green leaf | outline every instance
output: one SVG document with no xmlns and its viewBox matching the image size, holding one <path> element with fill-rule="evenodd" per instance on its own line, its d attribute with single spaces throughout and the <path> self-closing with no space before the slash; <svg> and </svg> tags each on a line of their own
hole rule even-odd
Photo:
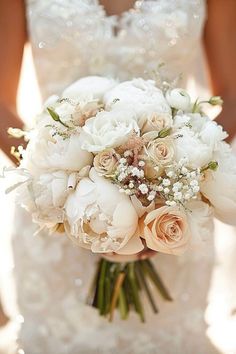
<svg viewBox="0 0 236 354">
<path fill-rule="evenodd" d="M 49 107 L 47 107 L 47 110 L 50 115 L 54 121 L 61 123 L 61 124 L 67 128 L 69 128 L 69 126 L 62 121 L 61 121 L 60 117 L 55 110 Z"/>
<path fill-rule="evenodd" d="M 137 273 L 140 279 L 140 283 L 141 282 L 146 293 L 149 301 L 154 313 L 158 313 L 158 309 L 155 303 L 155 301 L 152 295 L 151 291 L 149 287 L 146 279 L 146 275 L 144 271 L 142 266 L 143 262 L 144 261 L 137 261 L 136 263 L 136 267 Z"/>
<path fill-rule="evenodd" d="M 170 135 L 171 131 L 171 128 L 165 128 L 161 130 L 158 134 L 158 138 L 164 138 Z"/>
<path fill-rule="evenodd" d="M 161 279 L 156 270 L 149 259 L 143 261 L 145 271 L 147 271 L 147 273 L 150 277 L 151 279 L 154 283 L 156 287 L 161 294 L 164 299 L 169 301 L 173 301 L 173 300 L 164 284 Z"/>
<path fill-rule="evenodd" d="M 51 108 L 48 107 L 47 110 L 54 121 L 60 122 L 60 118 L 58 114 Z"/>
</svg>

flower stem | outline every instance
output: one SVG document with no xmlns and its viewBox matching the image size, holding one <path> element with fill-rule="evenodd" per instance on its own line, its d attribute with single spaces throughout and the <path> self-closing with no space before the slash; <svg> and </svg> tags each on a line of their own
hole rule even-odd
<svg viewBox="0 0 236 354">
<path fill-rule="evenodd" d="M 154 313 L 158 313 L 159 312 L 154 300 L 154 299 L 151 292 L 145 277 L 144 272 L 142 265 L 143 262 L 142 261 L 138 261 L 136 265 L 137 272 L 141 282 L 145 290 L 149 301 Z"/>
<path fill-rule="evenodd" d="M 100 315 L 104 315 L 105 311 L 105 298 L 104 294 L 105 290 L 104 287 L 106 271 L 107 266 L 108 262 L 104 259 L 102 259 L 101 262 L 101 266 L 99 278 L 98 289 L 98 306 L 100 314 Z"/>
<path fill-rule="evenodd" d="M 90 288 L 88 294 L 86 301 L 87 306 L 88 305 L 95 306 L 97 294 L 98 286 L 97 287 L 100 272 L 101 266 L 101 260 L 100 260 L 97 266 L 97 268 Z"/>
<path fill-rule="evenodd" d="M 125 276 L 125 273 L 121 271 L 117 277 L 114 288 L 112 296 L 110 310 L 110 314 L 109 321 L 111 322 L 113 320 L 115 308 L 116 308 L 118 299 L 119 297 L 120 289 L 124 280 Z"/>
<path fill-rule="evenodd" d="M 123 320 L 127 319 L 129 310 L 128 307 L 127 300 L 125 295 L 125 291 L 123 287 L 120 287 L 119 298 L 119 306 L 121 317 Z"/>
<path fill-rule="evenodd" d="M 173 301 L 173 300 L 164 284 L 161 279 L 157 272 L 153 266 L 150 260 L 149 261 L 148 259 L 143 261 L 144 268 L 147 273 L 152 280 L 159 291 L 163 297 L 165 299 L 169 301 Z"/>
<path fill-rule="evenodd" d="M 145 318 L 143 309 L 141 301 L 140 302 L 139 292 L 136 275 L 135 277 L 134 264 L 136 262 L 132 262 L 128 264 L 128 277 L 131 291 L 134 305 L 136 311 L 140 316 L 141 321 L 144 322 L 145 322 Z"/>
</svg>

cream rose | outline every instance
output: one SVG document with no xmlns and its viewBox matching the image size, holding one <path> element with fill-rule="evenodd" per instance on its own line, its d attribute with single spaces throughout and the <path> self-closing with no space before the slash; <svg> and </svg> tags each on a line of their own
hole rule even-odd
<svg viewBox="0 0 236 354">
<path fill-rule="evenodd" d="M 171 138 L 167 137 L 168 138 L 158 138 L 149 142 L 146 149 L 146 152 L 150 159 L 157 165 L 165 166 L 171 163 L 174 157 L 175 152 L 173 143 Z"/>
<path fill-rule="evenodd" d="M 104 175 L 111 174 L 117 164 L 117 158 L 116 153 L 114 149 L 107 149 L 101 152 L 96 155 L 93 162 L 95 170 L 97 171 L 99 175 Z"/>
<path fill-rule="evenodd" d="M 144 170 L 144 174 L 147 179 L 151 180 L 156 179 L 161 175 L 163 171 L 163 167 L 159 165 L 160 166 L 155 165 L 152 161 L 148 161 L 145 163 Z"/>
<path fill-rule="evenodd" d="M 172 126 L 172 117 L 170 113 L 162 112 L 155 112 L 155 111 L 149 115 L 146 120 L 142 128 L 142 132 L 143 134 L 151 131 L 158 131 L 158 132 L 165 128 L 168 128 Z"/>
<path fill-rule="evenodd" d="M 175 255 L 179 255 L 183 253 L 187 248 L 190 238 L 190 234 L 186 215 L 183 210 L 173 207 L 163 206 L 148 213 L 144 220 L 144 236 L 147 246 L 151 249 L 160 252 Z"/>
</svg>

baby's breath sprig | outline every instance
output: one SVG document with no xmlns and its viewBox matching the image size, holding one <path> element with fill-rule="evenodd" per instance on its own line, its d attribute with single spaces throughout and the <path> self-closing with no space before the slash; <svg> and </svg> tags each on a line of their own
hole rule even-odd
<svg viewBox="0 0 236 354">
<path fill-rule="evenodd" d="M 165 168 L 165 175 L 158 177 L 159 184 L 156 188 L 157 190 L 165 201 L 166 205 L 171 206 L 175 206 L 178 204 L 184 206 L 188 201 L 192 199 L 196 199 L 198 194 L 200 190 L 199 182 L 201 173 L 200 169 L 189 168 L 187 163 L 187 159 L 181 159 L 178 163 L 174 163 L 170 168 Z"/>
</svg>

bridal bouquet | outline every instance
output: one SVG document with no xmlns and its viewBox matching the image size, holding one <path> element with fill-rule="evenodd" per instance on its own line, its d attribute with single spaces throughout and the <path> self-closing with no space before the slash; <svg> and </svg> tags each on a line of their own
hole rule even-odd
<svg viewBox="0 0 236 354">
<path fill-rule="evenodd" d="M 26 149 L 19 150 L 20 166 L 13 172 L 21 178 L 17 184 L 18 200 L 32 215 L 33 221 L 53 232 L 64 232 L 75 244 L 101 256 L 88 302 L 98 308 L 101 315 L 113 317 L 115 308 L 119 308 L 122 319 L 126 318 L 130 309 L 135 309 L 143 322 L 145 317 L 141 293 L 146 295 L 154 312 L 158 311 L 155 301 L 154 287 L 168 301 L 171 297 L 151 261 L 147 256 L 152 252 L 180 255 L 192 247 L 197 238 L 211 232 L 213 215 L 228 223 L 235 223 L 236 201 L 236 163 L 229 146 L 223 140 L 228 136 L 217 123 L 209 119 L 202 110 L 205 103 L 214 105 L 223 103 L 219 97 L 213 97 L 206 101 L 192 102 L 187 92 L 179 88 L 172 88 L 164 83 L 159 89 L 152 80 L 136 79 L 120 83 L 114 80 L 100 77 L 88 77 L 79 80 L 67 88 L 60 97 L 52 96 L 46 102 L 33 130 L 25 134 L 29 141 Z M 12 134 L 22 134 L 18 130 L 10 129 Z"/>
</svg>

